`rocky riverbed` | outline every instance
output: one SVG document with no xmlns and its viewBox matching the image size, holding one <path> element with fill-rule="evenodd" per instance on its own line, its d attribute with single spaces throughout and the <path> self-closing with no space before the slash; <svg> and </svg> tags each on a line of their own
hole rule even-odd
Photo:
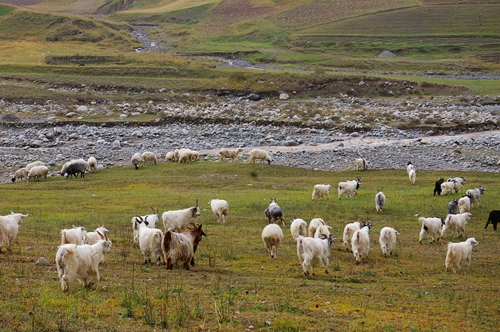
<svg viewBox="0 0 500 332">
<path fill-rule="evenodd" d="M 500 131 L 498 127 L 500 108 L 497 104 L 465 103 L 450 103 L 447 98 L 415 101 L 392 101 L 368 100 L 342 97 L 317 100 L 275 100 L 264 102 L 240 98 L 228 97 L 190 106 L 180 103 L 148 103 L 144 105 L 113 104 L 109 102 L 102 104 L 64 106 L 47 103 L 43 105 L 25 105 L 0 101 L 0 156 L 2 167 L 0 182 L 8 182 L 15 170 L 34 160 L 41 160 L 51 166 L 52 175 L 56 175 L 62 164 L 72 158 L 95 156 L 102 167 L 130 166 L 130 158 L 134 152 L 154 151 L 163 162 L 166 152 L 185 147 L 198 150 L 201 154 L 200 162 L 218 162 L 218 150 L 223 147 L 243 147 L 244 151 L 239 162 L 246 162 L 248 150 L 256 146 L 270 151 L 275 164 L 319 170 L 333 171 L 354 169 L 354 158 L 365 157 L 370 169 L 404 169 L 409 160 L 420 170 L 446 170 L 450 176 L 456 170 L 498 172 L 500 156 Z M 86 121 L 97 115 L 107 115 L 110 121 L 94 124 Z M 133 118 L 146 115 L 152 116 L 148 122 L 135 122 Z"/>
</svg>

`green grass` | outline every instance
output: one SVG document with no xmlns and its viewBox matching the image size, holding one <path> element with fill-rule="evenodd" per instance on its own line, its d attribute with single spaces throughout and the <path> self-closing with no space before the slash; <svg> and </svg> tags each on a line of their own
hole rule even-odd
<svg viewBox="0 0 500 332">
<path fill-rule="evenodd" d="M 444 272 L 445 242 L 459 240 L 446 233 L 442 244 L 418 244 L 419 225 L 416 216 L 445 216 L 447 202 L 461 194 L 444 197 L 432 197 L 433 182 L 440 177 L 454 176 L 456 172 L 419 172 L 415 187 L 409 184 L 405 170 L 331 172 L 313 171 L 264 164 L 216 163 L 205 161 L 186 165 L 167 163 L 146 166 L 135 172 L 132 166 L 101 170 L 82 179 L 50 178 L 46 181 L 2 185 L 3 201 L 1 215 L 12 211 L 30 214 L 21 227 L 12 251 L 0 255 L 0 330 L 72 331 L 81 330 L 135 331 L 139 325 L 146 329 L 243 331 L 251 325 L 256 330 L 293 331 L 316 330 L 381 331 L 463 331 L 494 330 L 500 323 L 496 307 L 500 299 L 499 286 L 494 282 L 499 264 L 498 233 L 484 227 L 488 212 L 499 208 L 500 176 L 496 173 L 460 172 L 467 180 L 467 188 L 483 185 L 488 188 L 479 207 L 472 209 L 473 216 L 466 228 L 467 237 L 476 237 L 479 244 L 474 250 L 471 268 L 455 274 Z M 161 211 L 192 206 L 197 197 L 203 210 L 198 220 L 207 234 L 196 252 L 197 265 L 190 271 L 180 270 L 166 271 L 163 266 L 143 266 L 140 250 L 132 245 L 131 216 L 150 213 L 152 207 Z M 75 224 L 93 230 L 97 224 L 104 224 L 109 230 L 113 244 L 112 251 L 100 268 L 101 282 L 89 289 L 73 283 L 68 294 L 62 293 L 53 260 L 60 240 L 59 231 Z M 318 267 L 315 278 L 303 276 L 288 226 L 293 216 L 309 220 L 319 216 L 327 221 L 337 239 L 332 246 L 329 275 Z M 277 198 L 286 218 L 285 238 L 274 261 L 267 254 L 259 234 L 267 223 L 263 212 L 272 196 Z M 356 265 L 352 254 L 346 252 L 341 243 L 342 231 L 345 224 L 359 219 L 372 222 L 370 257 L 362 264 Z M 311 201 L 312 186 L 317 183 L 333 184 L 357 177 L 363 178 L 358 197 L 338 200 L 334 192 L 329 200 Z M 378 233 L 383 226 L 393 226 L 401 233 L 393 257 L 383 258 L 378 244 Z M 228 200 L 230 209 L 227 225 L 217 225 L 207 203 L 210 199 L 216 197 Z M 382 188 L 388 198 L 383 213 L 375 213 L 374 198 L 377 188 Z M 50 267 L 36 267 L 33 263 L 41 256 L 48 258 Z"/>
</svg>

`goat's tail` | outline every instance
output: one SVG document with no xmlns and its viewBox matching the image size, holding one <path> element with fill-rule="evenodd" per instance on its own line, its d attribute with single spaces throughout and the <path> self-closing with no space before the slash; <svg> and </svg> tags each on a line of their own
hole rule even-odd
<svg viewBox="0 0 500 332">
<path fill-rule="evenodd" d="M 167 230 L 169 231 L 165 232 L 162 243 L 162 249 L 165 256 L 170 250 L 172 242 L 172 232 L 171 230 Z"/>
<path fill-rule="evenodd" d="M 58 270 L 67 272 L 68 266 L 71 266 L 76 267 L 77 265 L 77 259 L 75 255 L 74 254 L 74 249 L 76 245 L 73 247 L 64 247 L 58 254 L 56 258 L 56 263 Z"/>
</svg>

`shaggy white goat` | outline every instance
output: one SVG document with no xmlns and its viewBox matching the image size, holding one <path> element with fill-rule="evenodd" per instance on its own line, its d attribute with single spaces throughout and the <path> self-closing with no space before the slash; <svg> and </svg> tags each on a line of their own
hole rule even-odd
<svg viewBox="0 0 500 332">
<path fill-rule="evenodd" d="M 222 161 L 225 159 L 230 159 L 232 160 L 237 159 L 239 155 L 243 150 L 242 148 L 232 149 L 226 148 L 222 148 L 219 152 L 220 156 L 220 160 Z"/>
<path fill-rule="evenodd" d="M 80 245 L 84 244 L 84 240 L 87 233 L 85 228 L 80 226 L 81 227 L 77 227 L 73 225 L 73 229 L 65 229 L 61 230 L 60 235 L 61 233 L 61 244 L 73 244 Z"/>
<path fill-rule="evenodd" d="M 255 163 L 256 160 L 268 161 L 266 162 L 271 165 L 272 159 L 268 153 L 267 151 L 260 149 L 253 149 L 249 152 L 250 156 L 249 161 L 251 163 Z"/>
<path fill-rule="evenodd" d="M 422 240 L 425 233 L 427 233 L 427 238 L 429 243 L 432 243 L 441 239 L 443 233 L 442 228 L 444 224 L 444 220 L 440 218 L 434 217 L 427 218 L 421 217 L 417 220 L 421 223 L 421 229 L 419 239 L 419 243 L 422 243 Z"/>
<path fill-rule="evenodd" d="M 271 258 L 277 258 L 277 252 L 278 248 L 283 240 L 284 236 L 282 231 L 279 225 L 275 224 L 269 224 L 264 227 L 262 234 L 262 239 L 265 246 Z"/>
<path fill-rule="evenodd" d="M 56 256 L 56 263 L 59 277 L 62 289 L 65 292 L 69 290 L 69 283 L 78 280 L 86 287 L 92 286 L 94 282 L 98 282 L 100 278 L 98 267 L 99 263 L 103 260 L 103 256 L 110 252 L 112 243 L 106 236 L 103 239 L 92 245 L 82 245 L 66 244 L 59 246 Z"/>
<path fill-rule="evenodd" d="M 221 218 L 223 222 L 223 224 L 226 224 L 226 216 L 228 215 L 229 211 L 229 205 L 227 201 L 226 200 L 218 199 L 213 199 L 208 202 L 208 203 L 211 207 L 213 213 L 217 218 L 217 223 L 220 223 Z"/>
<path fill-rule="evenodd" d="M 29 216 L 28 214 L 24 214 L 11 212 L 11 215 L 0 216 L 0 253 L 3 246 L 7 246 L 7 250 L 11 252 L 11 247 L 18 234 L 19 228 L 23 221 L 23 219 Z"/>
<path fill-rule="evenodd" d="M 28 181 L 33 178 L 34 179 L 38 179 L 43 178 L 47 179 L 47 176 L 49 172 L 49 168 L 45 166 L 35 166 L 31 168 L 28 173 Z"/>
<path fill-rule="evenodd" d="M 136 216 L 132 217 L 131 222 L 132 223 L 134 244 L 137 245 L 139 244 L 139 223 L 142 222 L 147 221 L 147 226 L 150 228 L 156 228 L 156 224 L 158 223 L 159 219 L 158 213 L 157 212 L 152 214 L 140 216 Z"/>
<path fill-rule="evenodd" d="M 299 236 L 297 239 L 297 255 L 300 262 L 303 268 L 304 275 L 309 276 L 309 269 L 310 267 L 312 276 L 316 275 L 315 274 L 314 269 L 316 266 L 320 266 L 324 267 L 326 275 L 328 274 L 329 258 L 330 253 L 331 245 L 334 239 L 331 235 L 321 238 L 315 238 Z"/>
<path fill-rule="evenodd" d="M 450 214 L 446 217 L 444 225 L 442 229 L 442 233 L 444 236 L 444 234 L 447 229 L 451 229 L 452 231 L 452 236 L 456 236 L 461 237 L 465 235 L 465 226 L 470 219 L 472 215 L 472 214 L 468 212 L 464 212 L 464 213 L 454 215 Z"/>
<path fill-rule="evenodd" d="M 357 222 L 349 223 L 344 227 L 343 234 L 343 244 L 345 245 L 347 252 L 352 251 L 352 242 L 351 242 L 353 234 L 362 227 L 363 224 L 359 221 L 355 221 Z"/>
<path fill-rule="evenodd" d="M 459 199 L 458 202 L 459 211 L 460 213 L 469 212 L 471 208 L 472 204 L 472 200 L 473 200 L 471 196 L 464 195 L 464 196 Z"/>
<path fill-rule="evenodd" d="M 295 241 L 299 235 L 302 236 L 306 236 L 307 232 L 307 223 L 304 219 L 296 218 L 291 221 L 290 228 L 291 233 L 292 237 Z"/>
<path fill-rule="evenodd" d="M 98 225 L 98 227 L 92 232 L 87 232 L 85 236 L 84 235 L 83 243 L 91 245 L 97 243 L 100 239 L 101 241 L 102 237 L 99 233 L 103 235 L 107 236 L 109 230 L 107 229 L 103 226 Z"/>
<path fill-rule="evenodd" d="M 332 187 L 330 184 L 316 184 L 313 188 L 312 196 L 312 200 L 316 199 L 315 198 L 319 199 L 326 195 L 326 197 L 327 201 L 329 198 L 329 194 Z"/>
<path fill-rule="evenodd" d="M 386 201 L 386 197 L 384 193 L 381 191 L 377 189 L 377 193 L 375 196 L 375 201 L 376 211 L 382 211 L 383 206 L 384 206 Z"/>
<path fill-rule="evenodd" d="M 186 230 L 190 222 L 195 222 L 196 218 L 200 215 L 200 210 L 198 202 L 198 199 L 196 199 L 196 205 L 192 207 L 180 210 L 175 210 L 167 211 L 163 212 L 162 217 L 165 232 L 168 230 L 174 230 L 172 231 L 182 232 Z"/>
<path fill-rule="evenodd" d="M 461 188 L 466 184 L 466 179 L 463 177 L 455 177 L 453 178 L 449 178 L 448 177 L 447 182 L 451 182 L 454 183 L 454 187 L 455 193 L 458 193 Z"/>
<path fill-rule="evenodd" d="M 380 232 L 379 241 L 380 246 L 383 253 L 385 257 L 392 255 L 394 249 L 396 245 L 396 235 L 400 234 L 393 228 L 391 227 L 383 227 Z"/>
<path fill-rule="evenodd" d="M 330 236 L 331 233 L 330 232 L 331 226 L 325 225 L 320 225 L 316 230 L 313 237 L 316 238 L 324 238 Z"/>
<path fill-rule="evenodd" d="M 321 218 L 315 218 L 310 221 L 308 229 L 308 236 L 310 237 L 314 237 L 314 235 L 317 229 L 318 228 L 322 225 L 326 225 L 325 221 Z"/>
<path fill-rule="evenodd" d="M 367 163 L 365 159 L 363 158 L 357 158 L 355 161 L 356 169 L 359 171 L 363 171 L 367 169 Z"/>
<path fill-rule="evenodd" d="M 411 170 L 416 170 L 413 164 L 411 163 L 413 162 L 408 162 L 407 165 L 407 169 L 406 169 L 408 174 L 409 174 Z"/>
<path fill-rule="evenodd" d="M 447 246 L 447 253 L 445 261 L 446 272 L 450 266 L 455 274 L 457 267 L 460 271 L 463 263 L 466 263 L 469 268 L 471 267 L 472 250 L 474 246 L 478 245 L 478 242 L 473 238 L 468 238 L 465 242 L 455 243 L 449 242 Z"/>
<path fill-rule="evenodd" d="M 367 259 L 370 247 L 370 240 L 369 233 L 371 228 L 371 224 L 364 224 L 360 230 L 355 231 L 352 237 L 351 241 L 353 254 L 356 260 L 356 264 L 362 263 L 362 258 L 364 255 Z"/>
<path fill-rule="evenodd" d="M 344 182 L 339 182 L 338 187 L 338 199 L 340 200 L 343 195 L 345 195 L 349 197 L 355 196 L 357 195 L 357 191 L 359 188 L 361 184 L 361 180 L 358 176 L 357 180 L 352 180 Z"/>
<path fill-rule="evenodd" d="M 161 259 L 163 255 L 161 246 L 163 237 L 163 233 L 160 229 L 154 228 L 149 228 L 147 220 L 142 222 L 138 222 L 139 234 L 139 247 L 144 257 L 144 264 L 150 264 L 152 256 L 155 260 L 157 265 L 161 265 Z"/>
<path fill-rule="evenodd" d="M 441 184 L 441 191 L 440 195 L 444 196 L 445 195 L 452 193 L 454 189 L 455 185 L 456 184 L 452 181 L 450 182 L 446 181 Z"/>
<path fill-rule="evenodd" d="M 411 171 L 410 169 L 409 175 L 408 173 L 409 179 L 411 184 L 414 185 L 416 181 L 416 172 L 413 168 Z"/>
</svg>

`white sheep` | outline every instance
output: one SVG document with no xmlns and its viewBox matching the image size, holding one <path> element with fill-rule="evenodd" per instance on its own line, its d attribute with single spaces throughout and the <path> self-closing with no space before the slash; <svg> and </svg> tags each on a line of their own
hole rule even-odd
<svg viewBox="0 0 500 332">
<path fill-rule="evenodd" d="M 84 239 L 87 233 L 85 227 L 81 227 L 81 226 L 78 227 L 73 225 L 73 229 L 65 229 L 61 230 L 60 235 L 61 233 L 61 244 L 72 244 L 81 245 L 85 243 Z"/>
<path fill-rule="evenodd" d="M 144 163 L 152 163 L 157 164 L 157 157 L 155 153 L 148 151 L 141 153 L 142 160 L 143 158 Z"/>
<path fill-rule="evenodd" d="M 299 235 L 302 236 L 306 236 L 307 234 L 307 222 L 304 220 L 300 218 L 296 218 L 291 221 L 290 228 L 291 233 L 292 237 L 295 241 Z"/>
<path fill-rule="evenodd" d="M 175 154 L 173 151 L 170 151 L 166 153 L 165 160 L 167 162 L 174 162 L 176 161 Z"/>
<path fill-rule="evenodd" d="M 284 236 L 282 231 L 279 225 L 275 224 L 269 224 L 264 227 L 262 234 L 262 239 L 265 246 L 271 258 L 277 258 L 277 252 L 278 248 L 283 240 Z"/>
<path fill-rule="evenodd" d="M 355 161 L 356 168 L 358 171 L 362 171 L 367 170 L 367 163 L 365 159 L 363 158 L 357 158 Z"/>
<path fill-rule="evenodd" d="M 465 235 L 465 226 L 470 219 L 472 215 L 472 214 L 468 212 L 464 212 L 464 213 L 452 215 L 452 214 L 447 215 L 442 231 L 443 235 L 447 229 L 451 229 L 452 231 L 452 236 L 456 236 L 461 237 Z"/>
<path fill-rule="evenodd" d="M 28 214 L 24 214 L 11 212 L 11 215 L 0 216 L 0 253 L 3 246 L 7 246 L 7 250 L 11 252 L 11 247 L 18 234 L 19 228 L 23 221 L 23 219 L 29 216 Z"/>
<path fill-rule="evenodd" d="M 144 161 L 142 157 L 141 153 L 137 152 L 131 158 L 131 164 L 133 164 L 136 170 L 138 170 L 141 163 L 145 162 Z"/>
<path fill-rule="evenodd" d="M 366 224 L 359 230 L 355 231 L 351 239 L 352 250 L 357 264 L 362 263 L 362 258 L 364 255 L 367 259 L 370 247 L 370 240 L 369 233 L 371 228 L 371 224 Z"/>
<path fill-rule="evenodd" d="M 93 172 L 93 173 L 97 172 L 98 167 L 98 163 L 95 157 L 91 156 L 88 160 L 87 163 L 89 167 L 89 170 Z"/>
<path fill-rule="evenodd" d="M 452 182 L 454 183 L 454 187 L 455 193 L 458 193 L 461 188 L 466 184 L 466 179 L 463 177 L 455 177 L 453 178 L 449 178 L 448 177 L 447 182 Z"/>
<path fill-rule="evenodd" d="M 138 222 L 139 234 L 139 247 L 144 257 L 144 264 L 151 264 L 151 256 L 155 259 L 157 265 L 161 265 L 161 259 L 163 255 L 162 249 L 162 245 L 163 233 L 160 229 L 148 227 L 148 221 Z"/>
<path fill-rule="evenodd" d="M 220 160 L 222 161 L 225 159 L 230 159 L 234 161 L 234 159 L 237 159 L 239 155 L 243 150 L 242 148 L 232 149 L 226 148 L 222 148 L 219 152 L 220 156 Z"/>
<path fill-rule="evenodd" d="M 190 223 L 195 221 L 200 214 L 200 210 L 198 202 L 198 199 L 196 199 L 196 205 L 192 207 L 180 210 L 175 210 L 167 211 L 163 212 L 162 217 L 165 232 L 168 230 L 172 230 L 177 232 L 181 232 L 185 231 Z"/>
<path fill-rule="evenodd" d="M 352 242 L 351 242 L 353 234 L 362 227 L 363 224 L 359 221 L 355 221 L 357 222 L 349 223 L 344 227 L 343 234 L 343 243 L 346 248 L 347 252 L 352 251 Z"/>
<path fill-rule="evenodd" d="M 314 237 L 314 233 L 315 234 L 317 229 L 322 225 L 326 225 L 325 221 L 321 218 L 315 218 L 310 221 L 308 229 L 308 236 L 310 237 Z"/>
<path fill-rule="evenodd" d="M 213 199 L 208 202 L 208 203 L 211 207 L 213 213 L 217 218 L 217 223 L 220 223 L 221 218 L 222 219 L 224 226 L 226 223 L 226 216 L 228 215 L 229 211 L 229 205 L 227 201 L 226 200 L 218 199 Z"/>
<path fill-rule="evenodd" d="M 357 195 L 357 191 L 359 188 L 361 184 L 361 180 L 358 176 L 357 180 L 352 180 L 344 182 L 339 182 L 338 187 L 338 199 L 340 200 L 343 195 L 345 195 L 349 197 L 355 196 Z"/>
<path fill-rule="evenodd" d="M 446 272 L 450 266 L 451 266 L 455 274 L 457 267 L 460 271 L 463 263 L 466 263 L 469 268 L 471 267 L 472 250 L 474 246 L 478 245 L 478 242 L 473 238 L 468 238 L 465 242 L 455 243 L 449 242 L 447 246 L 447 253 L 445 261 Z"/>
<path fill-rule="evenodd" d="M 382 253 L 383 253 L 385 257 L 392 255 L 394 249 L 396 245 L 396 237 L 399 233 L 394 228 L 390 227 L 383 227 L 380 232 L 379 241 L 379 243 L 381 247 Z"/>
<path fill-rule="evenodd" d="M 471 196 L 464 195 L 464 196 L 459 199 L 458 201 L 458 205 L 460 213 L 469 212 L 471 208 L 472 204 L 472 200 L 473 200 Z"/>
<path fill-rule="evenodd" d="M 272 159 L 267 151 L 260 149 L 252 149 L 249 153 L 250 155 L 249 162 L 253 164 L 257 160 L 267 161 L 268 164 L 271 164 L 272 160 Z"/>
<path fill-rule="evenodd" d="M 37 161 L 27 164 L 25 168 L 29 171 L 30 170 L 35 166 L 46 166 L 44 165 L 46 164 L 41 161 Z"/>
<path fill-rule="evenodd" d="M 29 170 L 26 168 L 21 168 L 16 171 L 14 175 L 11 179 L 12 182 L 17 182 L 15 181 L 19 179 L 22 180 L 25 178 L 28 180 Z"/>
<path fill-rule="evenodd" d="M 300 262 L 303 268 L 304 275 L 309 276 L 309 269 L 310 267 L 312 276 L 316 275 L 315 274 L 314 269 L 316 266 L 320 266 L 324 267 L 326 275 L 328 274 L 329 258 L 331 246 L 334 239 L 331 235 L 326 237 L 320 238 L 315 238 L 299 236 L 297 239 L 297 255 Z"/>
<path fill-rule="evenodd" d="M 477 206 L 480 206 L 481 200 L 481 198 L 487 188 L 480 186 L 479 188 L 471 189 L 470 189 L 466 191 L 466 195 L 472 197 L 471 203 L 471 207 L 473 203 L 477 203 Z"/>
<path fill-rule="evenodd" d="M 453 192 L 455 186 L 455 182 L 451 181 L 450 182 L 446 181 L 441 184 L 441 191 L 440 195 L 443 196 Z"/>
<path fill-rule="evenodd" d="M 421 216 L 418 220 L 421 224 L 421 229 L 419 239 L 419 243 L 422 243 L 422 240 L 425 233 L 427 233 L 427 238 L 429 243 L 432 243 L 441 239 L 443 233 L 442 228 L 444 224 L 444 220 L 440 218 L 434 217 L 426 218 Z"/>
<path fill-rule="evenodd" d="M 376 210 L 377 212 L 382 211 L 382 209 L 386 202 L 386 198 L 385 194 L 381 191 L 377 189 L 377 193 L 375 196 L 375 202 Z"/>
<path fill-rule="evenodd" d="M 315 198 L 319 199 L 323 197 L 324 196 L 326 196 L 327 201 L 328 200 L 330 191 L 332 188 L 333 187 L 329 184 L 316 184 L 313 188 L 312 196 L 312 200 L 316 199 Z"/>
<path fill-rule="evenodd" d="M 413 168 L 411 171 L 410 169 L 409 175 L 408 173 L 409 179 L 411 184 L 414 185 L 416 181 L 416 172 Z"/>
<path fill-rule="evenodd" d="M 157 212 L 156 213 L 140 216 L 136 216 L 132 217 L 131 221 L 133 230 L 133 236 L 134 244 L 137 245 L 139 244 L 139 223 L 147 221 L 146 225 L 150 228 L 156 228 L 156 224 L 157 224 L 159 220 L 159 216 Z"/>
<path fill-rule="evenodd" d="M 38 179 L 42 178 L 47 179 L 48 174 L 49 172 L 49 168 L 45 166 L 35 166 L 31 168 L 28 173 L 28 181 L 33 178 L 34 179 Z"/>
<path fill-rule="evenodd" d="M 56 256 L 56 264 L 62 289 L 65 292 L 69 290 L 69 283 L 78 280 L 86 287 L 92 286 L 94 282 L 98 282 L 100 278 L 98 267 L 99 263 L 104 260 L 103 256 L 111 251 L 111 242 L 106 236 L 103 239 L 92 245 L 82 245 L 66 244 L 59 246 Z"/>
</svg>

